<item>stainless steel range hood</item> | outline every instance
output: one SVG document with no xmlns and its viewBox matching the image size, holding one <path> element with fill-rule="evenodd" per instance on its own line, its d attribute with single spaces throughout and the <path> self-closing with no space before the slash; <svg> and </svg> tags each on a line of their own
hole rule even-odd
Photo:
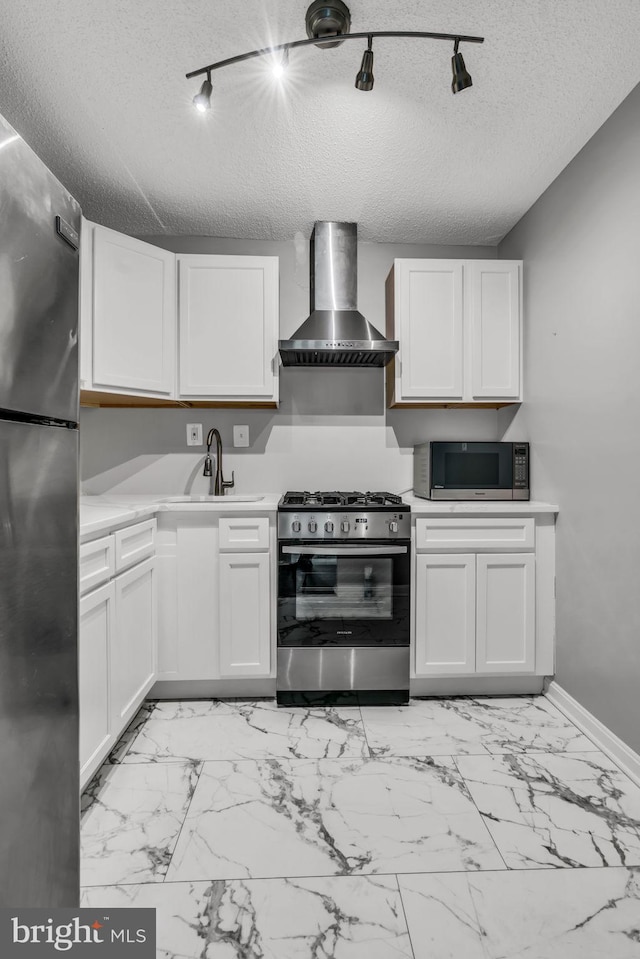
<svg viewBox="0 0 640 959">
<path fill-rule="evenodd" d="M 398 350 L 399 342 L 387 340 L 357 309 L 357 224 L 350 223 L 320 221 L 315 224 L 311 239 L 311 314 L 290 339 L 278 341 L 283 366 L 315 366 L 319 365 L 380 367 L 386 365 Z"/>
</svg>

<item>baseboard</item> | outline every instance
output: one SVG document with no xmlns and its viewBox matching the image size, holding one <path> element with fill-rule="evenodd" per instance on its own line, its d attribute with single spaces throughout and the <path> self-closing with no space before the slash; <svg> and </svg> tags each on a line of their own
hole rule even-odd
<svg viewBox="0 0 640 959">
<path fill-rule="evenodd" d="M 494 676 L 490 677 L 478 675 L 471 677 L 426 677 L 410 678 L 410 693 L 412 697 L 438 696 L 511 696 L 543 693 L 544 676 Z"/>
<path fill-rule="evenodd" d="M 207 680 L 164 680 L 156 681 L 147 696 L 148 699 L 179 699 L 236 698 L 250 699 L 255 698 L 275 698 L 276 692 L 276 679 L 250 678 L 245 679 Z"/>
<path fill-rule="evenodd" d="M 590 739 L 604 753 L 632 780 L 640 787 L 640 755 L 634 751 L 553 680 L 545 693 L 546 697 Z"/>
</svg>

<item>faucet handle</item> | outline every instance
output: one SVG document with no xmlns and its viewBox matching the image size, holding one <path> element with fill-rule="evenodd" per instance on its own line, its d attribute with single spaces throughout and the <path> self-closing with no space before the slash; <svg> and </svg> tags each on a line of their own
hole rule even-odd
<svg viewBox="0 0 640 959">
<path fill-rule="evenodd" d="M 221 485 L 224 496 L 224 490 L 227 489 L 233 488 L 235 484 L 235 471 L 232 471 L 232 481 L 225 481 L 222 477 Z"/>
</svg>

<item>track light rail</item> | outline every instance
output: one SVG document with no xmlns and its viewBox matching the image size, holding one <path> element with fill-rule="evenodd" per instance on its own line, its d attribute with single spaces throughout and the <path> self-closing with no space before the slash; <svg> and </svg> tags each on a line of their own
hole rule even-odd
<svg viewBox="0 0 640 959">
<path fill-rule="evenodd" d="M 412 38 L 442 40 L 454 43 L 457 54 L 458 44 L 463 42 L 480 44 L 484 42 L 484 37 L 466 35 L 429 32 L 403 31 L 365 31 L 356 33 L 342 33 L 300 40 L 258 49 L 213 63 L 185 74 L 187 79 L 203 75 L 209 76 L 212 71 L 240 62 L 254 58 L 272 55 L 282 51 L 288 51 L 295 48 L 312 45 L 318 46 L 324 44 L 335 45 L 344 41 L 382 37 L 401 38 Z"/>
</svg>

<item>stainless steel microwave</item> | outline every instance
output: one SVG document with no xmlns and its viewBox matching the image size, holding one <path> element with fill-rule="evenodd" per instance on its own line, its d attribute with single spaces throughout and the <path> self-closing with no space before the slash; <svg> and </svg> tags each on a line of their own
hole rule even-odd
<svg viewBox="0 0 640 959">
<path fill-rule="evenodd" d="M 529 444 L 505 442 L 453 442 L 433 441 L 414 446 L 414 478 L 413 487 L 415 495 L 423 498 L 437 500 L 530 500 L 529 467 Z"/>
</svg>

